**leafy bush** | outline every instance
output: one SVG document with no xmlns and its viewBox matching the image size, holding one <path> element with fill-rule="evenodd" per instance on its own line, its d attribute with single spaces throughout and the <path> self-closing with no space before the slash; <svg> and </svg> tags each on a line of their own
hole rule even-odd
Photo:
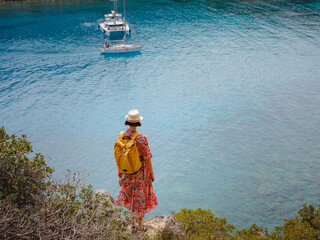
<svg viewBox="0 0 320 240">
<path fill-rule="evenodd" d="M 296 240 L 300 239 L 311 240 L 320 240 L 320 204 L 317 209 L 311 205 L 307 206 L 305 203 L 302 208 L 298 212 L 298 216 L 293 219 L 285 219 L 285 225 L 276 227 L 270 238 L 272 239 L 289 240 Z"/>
<path fill-rule="evenodd" d="M 268 233 L 267 229 L 264 230 L 260 228 L 255 224 L 253 224 L 249 229 L 237 230 L 235 234 L 235 238 L 237 239 L 248 240 L 261 240 L 268 239 L 269 236 Z"/>
<path fill-rule="evenodd" d="M 218 218 L 212 213 L 210 209 L 208 210 L 203 210 L 199 208 L 195 210 L 190 210 L 182 208 L 179 213 L 171 212 L 178 221 L 179 221 L 183 228 L 187 239 L 231 239 L 233 235 L 231 235 L 235 228 L 234 226 L 227 224 L 227 221 L 223 218 Z"/>
<path fill-rule="evenodd" d="M 285 224 L 282 226 L 277 226 L 272 234 L 269 234 L 267 229 L 261 229 L 255 223 L 249 228 L 238 230 L 234 233 L 235 228 L 231 225 L 229 225 L 225 219 L 216 218 L 210 210 L 204 210 L 200 209 L 194 210 L 181 209 L 181 211 L 177 213 L 173 212 L 173 214 L 183 227 L 186 235 L 186 239 L 228 239 L 251 240 L 294 240 L 320 240 L 320 204 L 317 210 L 312 204 L 308 206 L 304 204 L 302 208 L 298 212 L 298 216 L 293 219 L 285 219 Z"/>
<path fill-rule="evenodd" d="M 125 232 L 125 222 L 121 215 L 121 211 L 117 209 L 103 197 L 94 193 L 91 185 L 87 186 L 83 183 L 84 174 L 68 172 L 64 180 L 52 181 L 51 176 L 53 172 L 52 168 L 48 167 L 43 155 L 37 154 L 32 158 L 27 157 L 32 151 L 31 143 L 27 141 L 25 136 L 18 138 L 14 135 L 9 136 L 6 132 L 4 128 L 0 128 L 0 239 L 44 239 L 48 240 L 53 239 L 126 239 L 130 236 Z"/>
<path fill-rule="evenodd" d="M 26 155 L 32 152 L 32 144 L 26 140 L 26 136 L 22 134 L 22 138 L 18 138 L 14 135 L 9 136 L 3 127 L 0 130 L 0 200 L 7 200 L 20 208 L 23 207 L 31 207 L 38 203 L 43 201 L 44 192 L 51 183 L 44 181 L 53 174 L 53 169 L 47 166 L 43 155 L 37 154 L 33 159 L 29 159 Z"/>
</svg>

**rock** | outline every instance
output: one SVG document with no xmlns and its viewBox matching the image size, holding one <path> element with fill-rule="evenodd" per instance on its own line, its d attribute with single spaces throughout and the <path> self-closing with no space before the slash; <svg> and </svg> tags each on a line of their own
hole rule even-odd
<svg viewBox="0 0 320 240">
<path fill-rule="evenodd" d="M 175 240 L 179 239 L 180 240 L 185 239 L 184 231 L 182 229 L 180 224 L 176 219 L 175 217 L 171 216 L 164 215 L 162 216 L 156 216 L 152 218 L 150 218 L 144 221 L 144 224 L 147 228 L 147 233 L 151 238 L 171 240 Z M 104 189 L 98 189 L 94 192 L 105 198 L 110 203 L 111 207 L 111 209 L 115 209 L 116 207 L 114 198 Z M 131 224 L 130 220 L 125 219 L 127 220 L 123 220 L 123 224 L 126 229 L 127 227 L 127 231 L 130 232 L 131 230 Z"/>
<path fill-rule="evenodd" d="M 115 209 L 115 201 L 113 197 L 112 197 L 110 193 L 109 193 L 104 189 L 98 189 L 94 192 L 96 193 L 103 197 L 111 203 L 111 206 L 112 204 Z"/>
<path fill-rule="evenodd" d="M 145 220 L 144 223 L 147 227 L 148 231 L 147 230 L 148 235 L 152 237 L 156 237 L 156 236 L 161 239 L 183 239 L 185 238 L 184 233 L 180 224 L 176 219 L 175 217 L 171 216 L 164 215 L 162 216 L 158 216 Z"/>
</svg>

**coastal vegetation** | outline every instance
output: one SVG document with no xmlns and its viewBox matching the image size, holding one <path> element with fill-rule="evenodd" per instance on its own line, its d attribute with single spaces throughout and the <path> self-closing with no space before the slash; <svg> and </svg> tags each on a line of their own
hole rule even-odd
<svg viewBox="0 0 320 240">
<path fill-rule="evenodd" d="M 52 180 L 53 169 L 47 165 L 44 155 L 40 154 L 30 157 L 32 153 L 32 147 L 31 142 L 28 142 L 25 135 L 18 137 L 6 133 L 4 128 L 0 128 L 0 239 L 115 239 L 125 237 L 124 226 L 125 218 L 120 210 L 111 207 L 109 202 L 94 193 L 91 185 L 86 186 L 83 182 L 85 175 L 82 173 L 73 173 L 68 170 L 64 180 Z"/>
<path fill-rule="evenodd" d="M 149 239 L 146 234 L 133 236 L 127 229 L 128 225 L 128 212 L 113 207 L 111 203 L 100 195 L 94 193 L 92 185 L 85 185 L 83 181 L 85 177 L 85 173 L 73 173 L 68 170 L 64 179 L 54 180 L 52 176 L 54 170 L 47 165 L 44 155 L 40 154 L 33 154 L 31 142 L 28 142 L 25 135 L 18 137 L 14 135 L 9 135 L 2 126 L 0 130 L 0 239 Z M 320 206 L 317 208 L 311 205 L 303 205 L 294 219 L 284 219 L 284 226 L 277 226 L 273 232 L 269 233 L 267 229 L 263 229 L 254 224 L 249 228 L 238 230 L 232 225 L 227 223 L 226 219 L 217 217 L 209 210 L 198 209 L 194 210 L 183 209 L 179 212 L 171 213 L 180 223 L 185 235 L 179 238 L 184 239 L 277 239 L 281 240 L 292 239 L 320 239 Z M 150 239 L 168 239 L 169 234 L 159 234 Z"/>
<path fill-rule="evenodd" d="M 284 226 L 276 226 L 274 231 L 268 234 L 268 230 L 260 228 L 255 224 L 248 228 L 240 230 L 236 230 L 234 226 L 227 223 L 226 219 L 222 218 L 218 218 L 209 210 L 204 210 L 200 209 L 194 210 L 181 209 L 180 213 L 173 213 L 173 214 L 181 224 L 185 232 L 187 239 L 228 239 L 232 240 L 236 239 L 249 240 L 259 239 L 260 240 L 316 240 L 320 239 L 320 204 L 318 209 L 311 205 L 307 206 L 305 203 L 302 208 L 298 212 L 298 216 L 293 219 L 284 219 Z"/>
</svg>

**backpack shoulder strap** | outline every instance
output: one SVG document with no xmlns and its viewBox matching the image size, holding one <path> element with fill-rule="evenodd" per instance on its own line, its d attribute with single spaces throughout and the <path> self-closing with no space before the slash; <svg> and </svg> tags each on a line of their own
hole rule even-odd
<svg viewBox="0 0 320 240">
<path fill-rule="evenodd" d="M 131 136 L 131 140 L 135 140 L 137 137 L 138 136 L 141 134 L 137 131 Z"/>
<path fill-rule="evenodd" d="M 124 137 L 125 131 L 121 131 L 119 135 L 119 139 L 123 139 Z"/>
</svg>

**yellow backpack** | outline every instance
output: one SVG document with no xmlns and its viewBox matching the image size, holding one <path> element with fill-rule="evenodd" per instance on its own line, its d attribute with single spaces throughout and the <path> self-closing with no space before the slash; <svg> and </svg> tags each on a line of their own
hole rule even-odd
<svg viewBox="0 0 320 240">
<path fill-rule="evenodd" d="M 142 164 L 140 160 L 139 155 L 138 149 L 137 149 L 135 140 L 136 138 L 140 133 L 136 131 L 132 136 L 130 140 L 125 140 L 124 137 L 125 130 L 120 133 L 119 139 L 116 140 L 114 147 L 114 154 L 118 170 L 120 173 L 131 174 L 135 173 L 140 169 Z"/>
</svg>

